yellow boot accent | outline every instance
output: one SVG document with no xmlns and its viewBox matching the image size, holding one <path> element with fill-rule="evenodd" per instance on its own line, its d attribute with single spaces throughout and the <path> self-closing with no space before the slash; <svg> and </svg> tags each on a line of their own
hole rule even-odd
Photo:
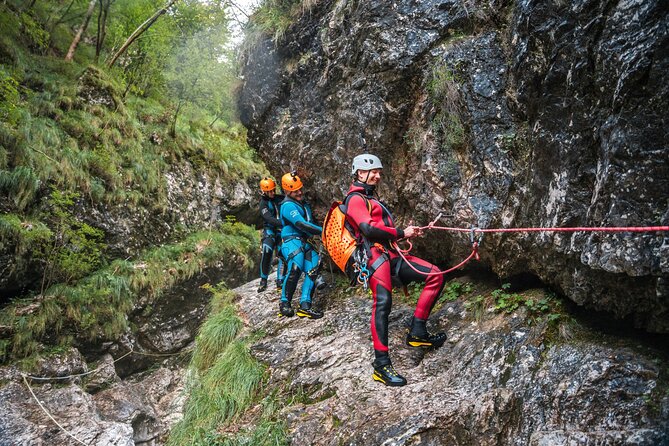
<svg viewBox="0 0 669 446">
<path fill-rule="evenodd" d="M 384 384 L 388 384 L 387 383 L 380 374 L 376 371 L 374 371 L 372 376 L 373 378 L 373 380 L 378 381 Z"/>
<path fill-rule="evenodd" d="M 407 343 L 413 347 L 432 346 L 432 343 L 427 342 L 411 341 Z"/>
</svg>

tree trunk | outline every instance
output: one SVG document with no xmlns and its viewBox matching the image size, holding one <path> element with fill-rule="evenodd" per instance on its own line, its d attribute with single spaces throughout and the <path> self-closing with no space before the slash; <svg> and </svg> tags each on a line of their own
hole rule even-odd
<svg viewBox="0 0 669 446">
<path fill-rule="evenodd" d="M 171 125 L 170 132 L 170 136 L 173 138 L 177 137 L 176 136 L 176 128 L 177 120 L 180 110 L 182 106 L 182 101 L 180 100 L 177 106 L 177 108 L 175 112 L 174 118 Z"/>
<path fill-rule="evenodd" d="M 168 0 L 168 3 L 162 8 L 154 13 L 154 15 L 143 23 L 135 30 L 121 47 L 112 58 L 109 64 L 110 69 L 114 65 L 116 61 L 127 49 L 136 39 L 153 25 L 158 18 L 166 12 L 169 8 L 175 4 L 179 0 Z"/>
<path fill-rule="evenodd" d="M 112 0 L 100 0 L 100 7 L 98 15 L 96 46 L 95 63 L 98 64 L 99 62 L 99 57 L 102 50 L 104 40 L 106 36 L 106 24 L 107 18 L 111 3 L 114 1 Z"/>
<path fill-rule="evenodd" d="M 77 33 L 74 38 L 70 46 L 65 59 L 67 61 L 72 61 L 74 54 L 79 43 L 83 35 L 87 28 L 95 6 L 97 0 L 91 0 L 82 25 Z"/>
</svg>

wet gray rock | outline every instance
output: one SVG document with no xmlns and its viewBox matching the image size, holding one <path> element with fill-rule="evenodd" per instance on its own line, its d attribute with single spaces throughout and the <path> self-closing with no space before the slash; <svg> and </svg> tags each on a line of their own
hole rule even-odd
<svg viewBox="0 0 669 446">
<path fill-rule="evenodd" d="M 183 403 L 184 371 L 179 368 L 161 368 L 131 382 L 116 383 L 108 389 L 92 395 L 86 392 L 77 384 L 60 385 L 44 384 L 34 380 L 30 384 L 34 393 L 46 410 L 64 429 L 59 428 L 39 406 L 21 378 L 15 375 L 9 382 L 0 387 L 0 446 L 24 446 L 42 444 L 80 444 L 72 436 L 84 443 L 105 446 L 159 445 L 164 443 L 166 434 L 171 426 L 182 417 Z"/>
<path fill-rule="evenodd" d="M 160 369 L 137 382 L 124 382 L 98 393 L 93 397 L 96 404 L 96 408 L 105 419 L 113 420 L 132 427 L 132 439 L 135 444 L 144 444 L 149 445 L 164 444 L 170 426 L 181 418 L 183 409 L 184 395 L 184 371 L 180 369 L 175 371 L 165 368 Z"/>
<path fill-rule="evenodd" d="M 166 208 L 159 212 L 149 206 L 113 205 L 98 204 L 92 208 L 88 206 L 82 208 L 79 214 L 81 219 L 105 231 L 109 252 L 115 257 L 125 257 L 136 254 L 145 247 L 167 243 L 190 228 L 203 228 L 212 227 L 231 216 L 236 221 L 254 224 L 257 212 L 255 191 L 244 181 L 232 183 L 223 183 L 219 177 L 213 177 L 194 168 L 188 161 L 171 165 L 164 176 L 165 180 L 167 201 Z"/>
<path fill-rule="evenodd" d="M 96 413 L 91 396 L 74 384 L 59 388 L 53 388 L 49 384 L 42 386 L 35 386 L 34 392 L 45 408 L 70 434 L 86 444 L 96 444 L 108 446 L 133 446 L 131 427 L 123 424 L 104 420 Z M 12 382 L 0 388 L 0 445 L 6 446 L 13 445 L 25 446 L 39 444 L 78 444 L 60 429 L 39 407 L 26 387 L 18 382 Z"/>
<path fill-rule="evenodd" d="M 95 368 L 96 372 L 92 374 L 85 376 L 83 380 L 85 390 L 89 393 L 94 393 L 110 386 L 115 383 L 120 381 L 120 377 L 116 374 L 115 364 L 113 356 L 109 354 L 105 354 L 97 363 L 93 364 Z"/>
<path fill-rule="evenodd" d="M 80 352 L 75 348 L 69 348 L 66 352 L 40 357 L 35 367 L 35 376 L 42 376 L 53 377 L 57 379 L 47 381 L 54 383 L 58 382 L 62 383 L 64 381 L 57 378 L 75 375 L 80 375 L 89 371 L 86 363 Z M 78 376 L 69 380 L 81 380 Z M 41 382 L 46 382 L 42 380 Z"/>
<path fill-rule="evenodd" d="M 390 350 L 394 366 L 410 382 L 403 388 L 385 387 L 371 379 L 373 355 L 369 330 L 371 299 L 360 294 L 349 297 L 318 296 L 314 304 L 325 309 L 325 317 L 319 320 L 276 317 L 278 301 L 273 291 L 256 294 L 257 280 L 237 289 L 240 299 L 238 304 L 250 327 L 268 334 L 251 347 L 252 355 L 268 365 L 270 376 L 268 386 L 300 392 L 299 402 L 283 409 L 291 445 L 534 445 L 669 445 L 669 396 L 666 392 L 666 353 L 594 332 L 579 324 L 564 326 L 559 330 L 571 330 L 572 341 L 557 335 L 544 323 L 533 321 L 524 310 L 505 316 L 485 308 L 479 323 L 459 300 L 437 308 L 428 325 L 435 331 L 440 327 L 446 330 L 449 340 L 441 349 L 429 352 L 409 348 L 404 344 L 405 322 L 413 310 L 400 302 L 395 302 L 390 321 Z"/>
<path fill-rule="evenodd" d="M 263 40 L 249 52 L 244 62 L 244 81 L 239 100 L 242 122 L 248 127 L 249 140 L 275 175 L 298 167 L 317 214 L 323 216 L 332 200 L 341 198 L 349 184 L 349 160 L 364 149 L 382 157 L 386 169 L 380 193 L 403 225 L 412 219 L 425 225 L 443 211 L 442 225 L 463 227 L 644 226 L 668 224 L 669 157 L 667 153 L 667 110 L 669 106 L 667 12 L 661 1 L 610 2 L 605 0 L 572 2 L 444 1 L 351 2 L 322 0 L 294 23 L 276 46 Z M 667 234 L 534 233 L 487 236 L 482 248 L 482 265 L 503 277 L 534 275 L 580 305 L 613 314 L 651 332 L 669 332 L 669 271 Z M 444 264 L 454 264 L 470 253 L 467 236 L 439 231 L 417 245 L 417 249 Z"/>
<path fill-rule="evenodd" d="M 90 65 L 79 78 L 77 87 L 77 94 L 78 100 L 87 104 L 102 106 L 112 110 L 123 107 L 121 99 L 118 95 L 113 86 L 106 80 L 106 76 L 98 69 Z"/>
<path fill-rule="evenodd" d="M 115 367 L 119 376 L 123 378 L 151 367 L 165 355 L 175 354 L 191 348 L 201 324 L 208 314 L 211 292 L 206 289 L 206 284 L 217 284 L 222 282 L 232 287 L 249 280 L 257 270 L 241 266 L 245 262 L 233 255 L 216 263 L 192 278 L 176 284 L 155 301 L 149 298 L 141 299 L 129 317 L 131 323 L 136 329 L 129 331 L 117 341 L 108 345 L 86 345 L 86 352 L 90 355 L 96 355 L 108 352 L 118 357 L 132 351 L 144 353 L 130 356 L 117 362 Z"/>
</svg>

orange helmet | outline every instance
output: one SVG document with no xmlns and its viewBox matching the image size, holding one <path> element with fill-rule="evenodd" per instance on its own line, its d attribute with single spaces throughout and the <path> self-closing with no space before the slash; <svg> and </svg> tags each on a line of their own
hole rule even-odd
<svg viewBox="0 0 669 446">
<path fill-rule="evenodd" d="M 260 187 L 261 191 L 265 192 L 274 191 L 276 188 L 276 184 L 273 179 L 269 177 L 264 177 L 260 182 Z"/>
<path fill-rule="evenodd" d="M 282 188 L 285 191 L 294 191 L 298 190 L 303 187 L 301 180 L 295 173 L 291 172 L 292 173 L 287 173 L 283 175 L 281 182 Z"/>
</svg>

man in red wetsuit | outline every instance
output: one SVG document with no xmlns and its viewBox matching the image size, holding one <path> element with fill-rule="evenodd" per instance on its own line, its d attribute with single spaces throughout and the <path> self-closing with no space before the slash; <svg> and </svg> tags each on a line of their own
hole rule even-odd
<svg viewBox="0 0 669 446">
<path fill-rule="evenodd" d="M 402 386 L 406 384 L 406 379 L 397 373 L 391 363 L 388 350 L 388 319 L 392 304 L 391 289 L 391 275 L 397 277 L 403 285 L 416 281 L 425 282 L 425 286 L 420 295 L 414 314 L 411 327 L 406 340 L 408 345 L 415 347 L 437 348 L 443 345 L 446 339 L 445 332 L 433 335 L 427 332 L 426 322 L 444 286 L 443 275 L 429 275 L 417 273 L 402 259 L 391 245 L 391 241 L 423 235 L 417 227 L 409 226 L 403 230 L 395 227 L 392 215 L 386 206 L 374 196 L 375 189 L 380 180 L 383 167 L 379 158 L 370 154 L 363 154 L 355 157 L 352 164 L 353 183 L 350 188 L 346 200 L 346 220 L 352 227 L 357 238 L 362 241 L 368 257 L 367 268 L 370 274 L 369 283 L 373 296 L 371 328 L 375 357 L 373 379 L 389 386 Z M 435 266 L 414 256 L 405 256 L 414 268 L 424 273 L 437 273 L 441 271 Z"/>
</svg>

